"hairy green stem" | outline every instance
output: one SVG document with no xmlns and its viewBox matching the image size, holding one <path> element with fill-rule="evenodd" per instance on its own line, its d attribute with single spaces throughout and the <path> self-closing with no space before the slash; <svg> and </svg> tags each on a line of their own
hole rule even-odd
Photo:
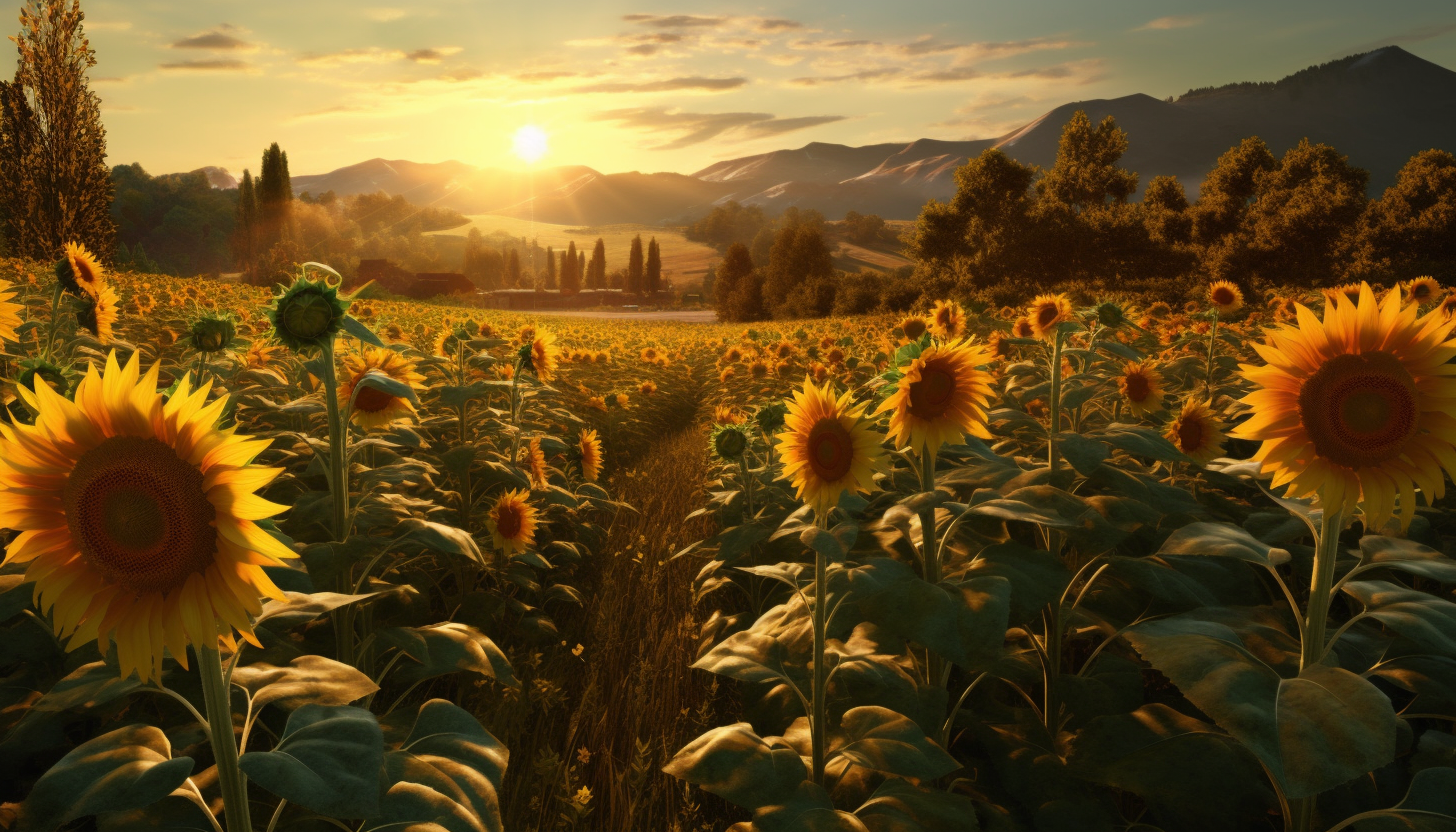
<svg viewBox="0 0 1456 832">
<path fill-rule="evenodd" d="M 932 505 L 920 511 L 922 545 L 921 551 L 925 581 L 937 586 L 942 579 L 942 565 L 936 539 L 935 507 Z M 938 449 L 933 450 L 927 446 L 920 451 L 920 465 L 921 491 L 928 493 L 935 491 L 935 473 Z M 927 684 L 934 688 L 943 685 L 942 677 L 945 671 L 943 658 L 929 650 L 927 658 Z"/>
<path fill-rule="evenodd" d="M 347 426 L 339 409 L 338 396 L 338 383 L 335 365 L 334 342 L 330 339 L 324 342 L 322 360 L 323 382 L 329 433 L 329 482 L 332 493 L 331 534 L 335 542 L 344 543 L 348 536 L 349 491 L 347 449 Z M 331 616 L 335 628 L 338 660 L 351 666 L 355 660 L 355 646 L 352 628 L 352 618 L 346 609 L 334 611 Z M 335 592 L 349 592 L 350 576 L 346 573 L 340 573 Z"/>
<path fill-rule="evenodd" d="M 1324 654 L 1326 626 L 1339 546 L 1339 535 L 1342 527 L 1343 515 L 1341 509 L 1325 506 L 1321 520 L 1319 537 L 1317 544 L 1304 635 L 1301 646 L 1301 670 L 1318 663 Z"/>
<path fill-rule="evenodd" d="M 1059 329 L 1054 336 L 1054 344 L 1051 356 L 1050 376 L 1051 386 L 1049 395 L 1050 423 L 1048 438 L 1048 460 L 1051 473 L 1055 474 L 1059 468 L 1059 458 L 1056 446 L 1056 437 L 1061 428 L 1060 410 L 1063 336 Z"/>
<path fill-rule="evenodd" d="M 215 647 L 196 646 L 194 650 L 200 675 L 211 742 L 218 771 L 219 784 L 223 794 L 225 818 L 228 832 L 252 832 L 247 794 L 247 780 L 239 767 L 237 746 L 234 732 L 228 683 L 224 676 L 220 655 Z"/>
<path fill-rule="evenodd" d="M 1217 308 L 1213 312 L 1212 324 L 1210 331 L 1207 355 L 1206 372 L 1206 389 L 1212 396 L 1212 387 L 1217 328 L 1219 318 Z"/>
<path fill-rule="evenodd" d="M 815 547 L 815 590 L 813 610 L 813 660 L 811 736 L 812 780 L 817 785 L 824 787 L 827 743 L 827 691 L 826 642 L 828 603 L 827 555 L 819 547 Z M 822 529 L 827 525 L 827 517 L 816 515 L 816 522 Z"/>
</svg>

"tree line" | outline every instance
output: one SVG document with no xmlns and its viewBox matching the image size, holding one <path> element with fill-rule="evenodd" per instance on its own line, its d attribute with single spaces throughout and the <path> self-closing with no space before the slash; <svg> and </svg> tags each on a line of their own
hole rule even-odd
<svg viewBox="0 0 1456 832">
<path fill-rule="evenodd" d="M 574 240 L 569 242 L 566 250 L 558 252 L 548 244 L 543 253 L 537 244 L 497 232 L 489 237 L 473 227 L 466 236 L 464 256 L 464 273 L 477 287 L 485 290 L 510 289 L 534 289 L 574 295 L 584 290 L 616 289 L 632 295 L 655 294 L 669 288 L 663 278 L 660 246 L 653 236 L 644 247 L 640 234 L 630 242 L 628 267 L 608 272 L 605 239 L 598 237 L 589 259 L 584 248 L 578 249 Z M 540 268 L 529 265 L 538 262 L 539 255 Z"/>
</svg>

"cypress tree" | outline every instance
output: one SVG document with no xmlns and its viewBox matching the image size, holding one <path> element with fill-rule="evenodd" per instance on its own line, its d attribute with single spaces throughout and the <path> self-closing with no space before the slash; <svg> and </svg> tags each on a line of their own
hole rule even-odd
<svg viewBox="0 0 1456 832">
<path fill-rule="evenodd" d="M 0 82 L 0 215 L 10 255 L 43 260 L 55 259 L 66 242 L 80 242 L 105 262 L 112 259 L 117 229 L 110 213 L 114 188 L 106 161 L 106 132 L 100 117 L 100 99 L 89 89 L 87 71 L 97 63 L 82 26 L 85 17 L 77 0 L 29 0 L 20 11 L 21 33 L 12 39 L 18 47 L 19 59 L 13 83 Z"/>
<path fill-rule="evenodd" d="M 560 290 L 563 295 L 577 294 L 581 288 L 581 277 L 579 269 L 579 260 L 573 240 L 564 254 L 560 276 Z"/>
<path fill-rule="evenodd" d="M 597 289 L 606 289 L 606 260 L 604 240 L 599 237 L 594 246 L 588 280 L 588 288 Z"/>
<path fill-rule="evenodd" d="M 557 289 L 557 278 L 556 257 L 552 247 L 548 246 L 545 253 L 546 267 L 546 278 L 544 288 L 549 291 L 553 291 Z"/>
<path fill-rule="evenodd" d="M 515 288 L 519 287 L 521 280 L 521 269 L 519 255 L 516 249 L 512 248 L 508 253 L 506 257 L 506 288 Z"/>
<path fill-rule="evenodd" d="M 249 170 L 245 169 L 239 187 L 235 226 L 233 238 L 233 251 L 236 264 L 246 273 L 251 275 L 255 267 L 257 258 L 257 204 L 255 183 Z"/>
<path fill-rule="evenodd" d="M 650 241 L 648 247 L 644 280 L 645 291 L 649 294 L 654 294 L 661 291 L 661 263 L 660 250 L 654 236 Z"/>
<path fill-rule="evenodd" d="M 638 234 L 632 241 L 629 254 L 629 260 L 626 283 L 626 291 L 631 294 L 639 294 L 643 292 L 644 268 L 644 262 L 642 242 Z"/>
<path fill-rule="evenodd" d="M 270 249 L 285 237 L 292 199 L 291 182 L 286 154 L 275 141 L 263 154 L 260 175 L 256 185 L 256 192 L 259 238 L 259 249 L 263 251 Z"/>
</svg>

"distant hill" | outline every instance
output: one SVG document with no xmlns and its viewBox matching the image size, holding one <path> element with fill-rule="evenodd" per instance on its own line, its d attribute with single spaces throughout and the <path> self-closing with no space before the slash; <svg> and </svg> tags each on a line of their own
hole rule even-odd
<svg viewBox="0 0 1456 832">
<path fill-rule="evenodd" d="M 341 196 L 380 190 L 403 195 L 416 204 L 445 206 L 466 214 L 500 213 L 566 224 L 667 223 L 701 215 L 715 203 L 733 199 L 777 211 L 792 205 L 818 209 L 833 219 L 851 209 L 892 219 L 913 219 L 928 198 L 948 199 L 954 192 L 954 170 L 989 147 L 998 147 L 1023 163 L 1051 166 L 1063 125 L 1076 110 L 1085 110 L 1095 123 L 1110 114 L 1129 135 L 1130 149 L 1122 164 L 1139 173 L 1142 185 L 1158 174 L 1179 176 L 1191 197 L 1220 154 L 1248 136 L 1261 136 L 1278 155 L 1304 138 L 1332 145 L 1370 173 L 1372 196 L 1392 183 L 1399 168 L 1415 153 L 1434 147 L 1456 151 L 1456 73 L 1393 46 L 1302 70 L 1276 82 L 1249 82 L 1194 90 L 1167 102 L 1143 94 L 1067 103 L 1003 137 L 969 141 L 922 140 L 857 147 L 819 143 L 716 163 L 693 174 L 602 173 L 582 165 L 552 168 L 529 174 L 448 162 L 431 164 L 375 159 L 324 174 L 292 177 L 295 193 L 332 191 Z"/>
</svg>

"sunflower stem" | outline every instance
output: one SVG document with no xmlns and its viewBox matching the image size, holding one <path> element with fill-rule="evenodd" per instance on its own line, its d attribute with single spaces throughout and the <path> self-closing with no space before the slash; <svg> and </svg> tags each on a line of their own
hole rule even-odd
<svg viewBox="0 0 1456 832">
<path fill-rule="evenodd" d="M 1343 513 L 1338 507 L 1332 507 L 1326 504 L 1321 518 L 1320 533 L 1317 542 L 1304 636 L 1301 646 L 1301 671 L 1310 666 L 1319 663 L 1325 651 L 1325 634 L 1332 588 L 1334 583 L 1335 565 L 1339 549 L 1339 535 L 1342 527 Z"/>
<path fill-rule="evenodd" d="M 814 783 L 822 787 L 825 781 L 827 738 L 827 691 L 826 642 L 828 603 L 827 556 L 820 547 L 815 546 L 815 589 L 813 609 L 813 659 L 811 737 L 812 778 Z M 822 529 L 827 527 L 827 511 L 822 515 L 816 513 L 816 524 Z"/>
<path fill-rule="evenodd" d="M 1210 330 L 1206 369 L 1206 389 L 1212 396 L 1212 387 L 1216 341 L 1216 334 L 1218 325 L 1219 315 L 1217 307 L 1213 311 L 1212 325 Z"/>
<path fill-rule="evenodd" d="M 344 543 L 348 536 L 348 495 L 347 426 L 340 411 L 338 401 L 338 382 L 335 367 L 335 352 L 333 338 L 327 338 L 323 345 L 322 366 L 330 444 L 329 463 L 329 480 L 332 493 L 332 517 L 331 532 L 335 542 Z M 351 617 L 346 609 L 334 611 L 331 615 L 335 629 L 338 660 L 346 664 L 354 664 L 354 642 Z M 342 572 L 336 581 L 336 592 L 347 592 L 351 576 Z"/>
<path fill-rule="evenodd" d="M 234 731 L 228 683 L 224 676 L 220 655 L 216 648 L 198 646 L 194 649 L 202 685 L 208 726 L 223 797 L 226 825 L 228 832 L 252 832 L 247 794 L 247 781 L 239 766 L 238 749 Z"/>
<path fill-rule="evenodd" d="M 750 522 L 754 516 L 753 499 L 753 487 L 747 451 L 745 449 L 739 460 L 743 483 L 747 514 Z"/>
<path fill-rule="evenodd" d="M 43 355 L 43 359 L 49 362 L 52 356 L 52 352 L 58 327 L 59 307 L 63 294 L 63 288 L 58 280 L 53 291 L 52 299 L 51 320 L 45 349 Z"/>
<path fill-rule="evenodd" d="M 933 585 L 938 585 L 942 576 L 942 566 L 936 540 L 935 506 L 930 506 L 920 511 L 922 546 L 921 550 L 925 581 Z M 928 493 L 936 490 L 935 482 L 937 453 L 926 445 L 920 452 L 921 491 Z M 945 671 L 943 659 L 931 650 L 927 658 L 927 684 L 933 687 L 942 686 L 942 677 Z"/>
<path fill-rule="evenodd" d="M 1061 428 L 1060 409 L 1063 336 L 1059 328 L 1054 335 L 1054 343 L 1051 359 L 1050 375 L 1051 385 L 1049 396 L 1050 422 L 1048 437 L 1048 462 L 1051 473 L 1056 474 L 1059 468 L 1059 458 L 1056 446 L 1056 437 Z"/>
</svg>

